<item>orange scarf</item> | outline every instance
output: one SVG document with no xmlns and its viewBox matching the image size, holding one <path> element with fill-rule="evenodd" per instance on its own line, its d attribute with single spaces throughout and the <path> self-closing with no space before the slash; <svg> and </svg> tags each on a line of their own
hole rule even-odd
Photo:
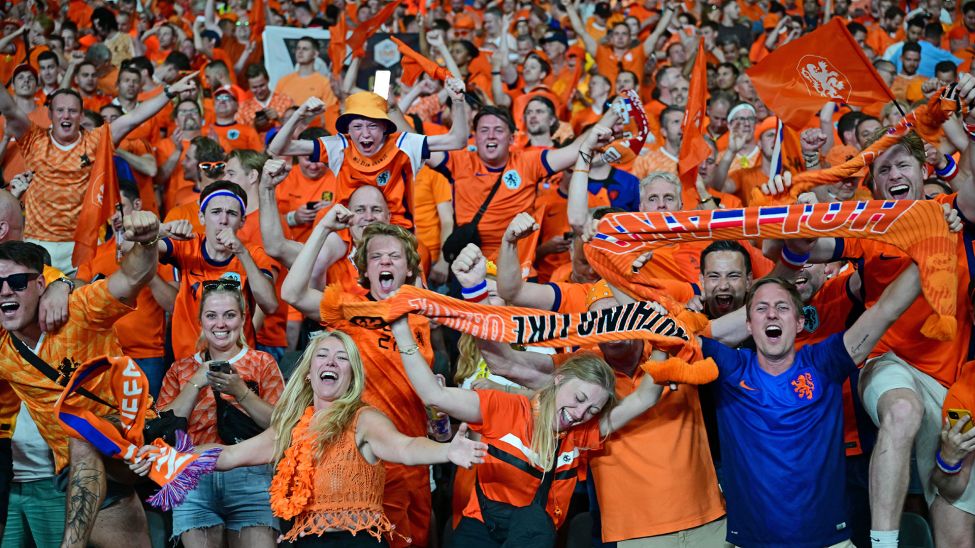
<svg viewBox="0 0 975 548">
<path fill-rule="evenodd" d="M 903 136 L 910 131 L 914 131 L 928 142 L 936 140 L 941 127 L 951 114 L 957 111 L 963 112 L 967 110 L 956 101 L 934 94 L 927 104 L 921 106 L 909 113 L 894 127 L 888 130 L 886 134 L 865 149 L 857 156 L 840 165 L 824 169 L 800 173 L 793 176 L 792 185 L 788 192 L 775 196 L 768 196 L 762 193 L 760 187 L 753 188 L 750 204 L 759 206 L 766 205 L 780 205 L 794 203 L 800 194 L 811 191 L 814 187 L 834 183 L 844 179 L 854 177 L 862 168 L 870 166 L 877 157 L 891 147 L 899 143 Z"/>
<path fill-rule="evenodd" d="M 630 266 L 639 255 L 666 244 L 715 240 L 767 239 L 788 239 L 830 237 L 866 238 L 891 244 L 908 253 L 919 266 L 923 295 L 936 313 L 927 319 L 921 330 L 926 337 L 939 340 L 951 340 L 956 334 L 956 237 L 949 232 L 941 205 L 934 201 L 888 201 L 846 202 L 723 210 L 635 213 L 623 213 L 603 217 L 598 226 L 599 231 L 585 249 L 590 264 L 608 282 L 638 298 L 654 298 L 653 281 L 648 268 L 634 274 Z"/>
<path fill-rule="evenodd" d="M 292 431 L 292 441 L 278 464 L 269 489 L 271 508 L 274 515 L 284 519 L 292 519 L 302 513 L 313 497 L 314 479 L 314 438 L 305 434 L 315 414 L 314 406 L 309 406 Z"/>
<path fill-rule="evenodd" d="M 134 463 L 143 444 L 143 429 L 150 402 L 148 381 L 141 369 L 128 356 L 97 358 L 83 364 L 76 369 L 54 408 L 55 414 L 69 435 L 89 442 L 104 455 Z M 156 457 L 148 477 L 161 487 L 158 493 L 148 499 L 149 503 L 163 510 L 168 510 L 181 503 L 198 482 L 200 476 L 213 471 L 220 449 L 212 449 L 198 455 L 192 453 L 192 445 L 185 433 L 179 432 L 177 436 L 177 447 L 173 448 L 160 439 L 152 441 L 153 450 L 142 458 Z M 118 417 L 121 423 L 121 432 L 110 422 L 78 404 L 82 395 L 74 395 L 83 384 L 93 385 L 102 380 L 107 375 L 117 406 Z"/>
</svg>

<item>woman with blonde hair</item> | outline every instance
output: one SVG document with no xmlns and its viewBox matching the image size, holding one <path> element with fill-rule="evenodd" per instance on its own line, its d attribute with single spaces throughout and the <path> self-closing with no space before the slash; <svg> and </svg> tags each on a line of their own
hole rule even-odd
<svg viewBox="0 0 975 548">
<path fill-rule="evenodd" d="M 339 331 L 326 331 L 311 339 L 271 416 L 270 427 L 261 434 L 240 444 L 224 447 L 217 462 L 217 470 L 275 462 L 277 467 L 270 489 L 272 510 L 280 518 L 294 520 L 293 528 L 280 540 L 292 541 L 298 547 L 327 546 L 366 546 L 387 545 L 385 538 L 395 531 L 381 509 L 385 473 L 382 461 L 416 465 L 450 462 L 466 468 L 483 461 L 486 445 L 466 439 L 466 424 L 449 444 L 401 435 L 387 417 L 361 400 L 366 381 L 363 364 L 357 347 L 349 336 Z"/>
<path fill-rule="evenodd" d="M 534 547 L 552 546 L 554 531 L 563 521 L 576 481 L 581 451 L 599 449 L 603 439 L 654 405 L 660 396 L 660 387 L 648 379 L 633 393 L 618 403 L 615 396 L 615 374 L 602 358 L 590 353 L 580 353 L 566 361 L 554 374 L 551 381 L 531 396 L 494 390 L 466 390 L 441 386 L 418 350 L 405 316 L 390 325 L 412 385 L 425 404 L 435 406 L 455 418 L 470 424 L 488 446 L 485 464 L 478 467 L 475 488 L 451 541 L 452 546 L 509 546 L 530 544 Z M 528 530 L 539 535 L 528 539 L 521 538 Z M 545 512 L 530 512 L 537 507 Z"/>
<path fill-rule="evenodd" d="M 196 342 L 197 354 L 175 361 L 164 377 L 157 405 L 160 410 L 171 410 L 178 416 L 187 418 L 189 435 L 194 444 L 235 443 L 259 433 L 270 424 L 272 410 L 283 390 L 284 381 L 272 355 L 247 347 L 243 328 L 247 320 L 247 306 L 236 278 L 203 281 L 198 317 L 202 329 Z M 225 535 L 231 547 L 273 547 L 277 524 L 271 512 L 267 489 L 271 479 L 271 470 L 265 465 L 204 476 L 183 504 L 173 510 L 173 538 L 180 538 L 187 548 L 222 545 Z"/>
</svg>

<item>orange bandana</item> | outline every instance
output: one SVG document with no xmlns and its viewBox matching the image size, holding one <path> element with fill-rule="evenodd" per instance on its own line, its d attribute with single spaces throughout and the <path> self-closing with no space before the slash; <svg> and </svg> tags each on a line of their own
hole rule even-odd
<svg viewBox="0 0 975 548">
<path fill-rule="evenodd" d="M 654 298 L 653 281 L 648 270 L 633 272 L 630 265 L 641 255 L 663 245 L 690 241 L 758 239 L 789 239 L 831 237 L 868 238 L 893 245 L 909 254 L 919 266 L 923 295 L 937 314 L 926 319 L 921 331 L 926 337 L 939 340 L 951 340 L 956 334 L 956 237 L 949 232 L 941 205 L 934 201 L 892 201 L 846 202 L 723 210 L 635 213 L 623 213 L 603 217 L 598 226 L 599 231 L 585 248 L 586 255 L 593 268 L 608 282 L 638 298 Z"/>
<path fill-rule="evenodd" d="M 149 388 L 148 381 L 141 369 L 128 356 L 95 358 L 76 369 L 55 406 L 55 414 L 69 435 L 89 442 L 104 455 L 134 463 L 143 442 L 143 429 L 149 405 Z M 159 438 L 150 443 L 155 449 L 142 458 L 156 457 L 148 477 L 162 488 L 147 501 L 165 511 L 180 504 L 188 493 L 195 488 L 200 476 L 213 471 L 220 449 L 212 449 L 198 455 L 192 453 L 192 445 L 185 433 L 180 433 L 176 448 L 171 447 Z M 74 395 L 82 385 L 96 383 L 105 374 L 110 379 L 121 427 L 121 433 L 111 422 L 74 403 L 82 395 Z"/>
</svg>

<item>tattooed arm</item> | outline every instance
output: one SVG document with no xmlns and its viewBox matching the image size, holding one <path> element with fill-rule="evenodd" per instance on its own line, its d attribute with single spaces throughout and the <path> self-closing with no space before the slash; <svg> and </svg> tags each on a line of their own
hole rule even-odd
<svg viewBox="0 0 975 548">
<path fill-rule="evenodd" d="M 912 263 L 898 277 L 894 282 L 887 287 L 875 305 L 866 310 L 854 324 L 844 333 L 844 343 L 850 356 L 855 363 L 861 363 L 869 354 L 885 332 L 907 309 L 916 299 L 920 291 L 920 281 L 918 267 Z"/>
</svg>

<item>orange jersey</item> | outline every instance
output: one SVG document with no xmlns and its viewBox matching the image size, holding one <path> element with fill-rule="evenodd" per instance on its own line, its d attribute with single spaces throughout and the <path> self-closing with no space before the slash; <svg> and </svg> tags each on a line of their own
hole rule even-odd
<svg viewBox="0 0 975 548">
<path fill-rule="evenodd" d="M 150 211 L 158 215 L 159 211 L 159 206 L 157 202 L 153 178 L 137 171 L 133 166 L 132 171 L 138 188 L 143 210 Z M 154 150 L 148 140 L 144 139 L 127 137 L 119 144 L 118 149 L 126 151 L 136 156 L 142 157 L 147 155 L 155 161 L 155 157 Z"/>
<path fill-rule="evenodd" d="M 966 361 L 971 337 L 971 329 L 959 329 L 956 339 L 948 341 L 938 341 L 920 335 L 921 326 L 934 311 L 923 296 L 919 296 L 915 301 L 885 333 L 870 356 L 875 356 L 891 351 L 911 365 L 946 386 L 951 386 L 956 380 L 960 366 Z M 908 255 L 894 246 L 871 240 L 859 239 L 837 240 L 835 258 L 848 258 L 859 263 L 865 297 L 865 304 L 869 307 L 877 301 L 885 288 L 892 283 L 911 260 Z M 968 268 L 967 245 L 963 234 L 959 232 L 957 249 L 958 259 L 956 272 L 957 294 L 956 316 L 961 327 L 971 322 L 972 304 L 968 296 L 970 277 Z M 940 203 L 953 203 L 955 195 L 941 195 L 934 199 Z"/>
<path fill-rule="evenodd" d="M 155 300 L 149 287 L 145 285 L 137 295 L 136 308 L 115 323 L 114 330 L 124 354 L 133 358 L 147 358 L 162 357 L 165 340 L 165 312 Z M 82 280 L 95 281 L 112 276 L 119 268 L 116 241 L 107 241 L 98 247 L 93 258 L 78 266 L 77 277 Z M 165 281 L 173 281 L 172 268 L 164 265 L 158 265 L 157 274 Z"/>
<path fill-rule="evenodd" d="M 262 104 L 252 95 L 241 103 L 236 116 L 236 120 L 240 123 L 248 125 L 252 125 L 257 112 L 270 108 L 276 111 L 278 117 L 283 117 L 287 109 L 295 105 L 291 98 L 279 92 L 273 92 L 266 103 Z"/>
<path fill-rule="evenodd" d="M 16 139 L 11 139 L 8 143 L 6 150 L 2 157 L 3 175 L 5 181 L 10 181 L 16 176 L 27 170 L 27 165 L 19 144 Z M 50 119 L 47 107 L 39 107 L 34 109 L 31 113 L 27 114 L 28 119 L 39 127 L 50 127 Z M 4 131 L 6 122 L 5 118 L 0 117 L 0 132 Z"/>
<path fill-rule="evenodd" d="M 491 390 L 478 390 L 483 423 L 470 425 L 470 429 L 481 434 L 481 441 L 489 446 L 483 463 L 477 466 L 477 481 L 487 499 L 522 507 L 531 503 L 542 481 L 543 471 L 532 464 L 529 458 L 534 421 L 531 402 L 528 397 Z M 545 509 L 558 529 L 567 513 L 571 496 L 586 459 L 584 452 L 599 449 L 602 445 L 598 420 L 590 420 L 567 431 L 561 443 L 555 463 L 554 476 Z M 463 516 L 484 521 L 476 492 L 472 492 L 468 503 L 463 512 Z"/>
<path fill-rule="evenodd" d="M 226 151 L 231 151 L 241 149 L 248 149 L 260 152 L 264 150 L 265 146 L 263 141 L 252 126 L 236 122 L 226 125 L 222 125 L 215 123 L 210 126 L 212 130 L 216 135 L 221 146 Z"/>
<path fill-rule="evenodd" d="M 616 79 L 619 73 L 624 71 L 628 71 L 638 75 L 643 74 L 643 69 L 646 58 L 642 45 L 631 48 L 621 55 L 617 55 L 612 47 L 602 44 L 598 46 L 595 58 L 597 70 L 604 76 L 615 86 Z"/>
<path fill-rule="evenodd" d="M 186 153 L 190 146 L 190 141 L 184 140 L 177 164 L 172 173 L 163 190 L 163 211 L 169 211 L 179 205 L 197 201 L 200 192 L 195 189 L 195 181 L 185 179 L 182 163 Z M 161 168 L 176 150 L 175 144 L 169 139 L 160 139 L 155 144 L 155 154 L 157 165 Z"/>
<path fill-rule="evenodd" d="M 319 179 L 312 179 L 304 175 L 301 169 L 293 168 L 285 179 L 277 186 L 276 194 L 279 211 L 283 214 L 302 208 L 309 202 L 334 202 L 336 193 L 336 182 L 335 175 L 328 170 Z M 317 222 L 317 218 L 315 222 L 297 225 L 290 227 L 294 240 L 301 242 L 306 242 Z"/>
<path fill-rule="evenodd" d="M 360 351 L 367 379 L 363 400 L 385 414 L 400 432 L 408 436 L 426 437 L 426 412 L 422 401 L 413 389 L 402 363 L 397 345 L 388 325 L 378 329 L 365 328 L 343 320 L 325 326 L 343 331 L 356 341 Z M 322 317 L 332 318 L 341 315 L 334 312 L 342 303 L 364 301 L 365 297 L 350 295 L 339 287 L 330 285 L 325 291 L 320 305 Z M 410 314 L 408 320 L 421 354 L 431 364 L 433 357 L 428 320 L 422 316 Z"/>
<path fill-rule="evenodd" d="M 236 356 L 228 360 L 234 371 L 257 396 L 272 406 L 276 404 L 284 389 L 284 382 L 280 369 L 272 356 L 267 353 L 244 347 Z M 215 392 L 208 385 L 201 389 L 188 420 L 188 434 L 195 445 L 210 443 L 223 443 L 218 434 L 217 427 Z M 205 368 L 203 356 L 198 353 L 174 362 L 164 377 L 157 403 L 157 408 L 164 408 L 172 404 L 185 384 L 190 381 L 200 366 Z M 245 411 L 234 398 L 225 394 L 220 394 L 226 404 L 236 406 L 241 411 Z"/>
<path fill-rule="evenodd" d="M 520 212 L 532 212 L 535 208 L 536 191 L 538 182 L 554 173 L 548 166 L 546 159 L 548 151 L 535 149 L 511 152 L 506 167 L 496 170 L 486 167 L 476 152 L 468 150 L 453 151 L 447 154 L 444 162 L 435 168 L 453 184 L 455 220 L 457 226 L 469 223 L 483 203 L 497 179 L 501 176 L 501 184 L 477 226 L 482 242 L 481 250 L 487 258 L 495 260 L 503 234 L 511 220 Z"/>
<path fill-rule="evenodd" d="M 79 288 L 70 295 L 68 303 L 68 322 L 57 331 L 45 333 L 34 350 L 39 357 L 57 369 L 66 363 L 72 367 L 101 356 L 117 356 L 123 354 L 112 327 L 118 320 L 133 310 L 112 296 L 105 281 L 99 281 Z M 54 453 L 55 467 L 58 472 L 68 464 L 68 437 L 52 412 L 65 387 L 50 380 L 22 357 L 15 347 L 10 333 L 2 329 L 0 336 L 0 379 L 7 382 L 26 405 L 41 434 Z M 98 381 L 86 385 L 87 389 L 108 403 L 115 403 L 109 376 L 105 375 Z M 84 397 L 78 397 L 74 402 L 98 414 L 116 412 Z"/>
<path fill-rule="evenodd" d="M 313 161 L 320 161 L 328 165 L 330 170 L 336 175 L 336 202 L 346 205 L 351 194 L 359 187 L 369 185 L 378 187 L 382 192 L 389 207 L 392 223 L 408 228 L 412 228 L 412 192 L 413 180 L 429 155 L 426 137 L 415 133 L 397 132 L 387 136 L 384 145 L 370 157 L 363 156 L 352 142 L 344 135 L 325 136 L 315 141 L 315 151 L 308 157 Z"/>
<path fill-rule="evenodd" d="M 199 308 L 203 281 L 226 278 L 239 280 L 248 305 L 248 320 L 245 324 L 245 331 L 249 345 L 255 345 L 255 336 L 251 320 L 254 311 L 255 303 L 247 284 L 247 275 L 239 259 L 235 255 L 226 261 L 218 262 L 208 257 L 205 246 L 206 235 L 198 234 L 192 239 L 185 241 L 165 240 L 168 249 L 159 260 L 179 268 L 180 287 L 174 304 L 171 339 L 175 358 L 180 359 L 190 356 L 196 351 L 196 347 L 201 331 L 199 319 Z M 271 277 L 272 261 L 259 247 L 245 244 L 254 261 L 266 276 Z"/>
<path fill-rule="evenodd" d="M 177 220 L 186 220 L 191 223 L 194 234 L 205 234 L 205 228 L 200 221 L 199 210 L 199 204 L 197 200 L 185 203 L 175 207 L 169 210 L 165 217 L 164 222 L 168 223 Z"/>
<path fill-rule="evenodd" d="M 297 71 L 286 75 L 278 80 L 274 91 L 289 97 L 294 105 L 300 105 L 313 96 L 319 98 L 327 107 L 339 103 L 332 89 L 329 78 L 319 73 L 315 72 L 308 76 L 301 76 Z"/>
<path fill-rule="evenodd" d="M 286 327 L 288 310 L 288 306 L 279 306 L 273 315 L 266 315 L 262 326 L 257 335 L 257 344 L 275 347 L 287 347 Z M 263 254 L 263 236 L 261 232 L 259 211 L 255 210 L 245 216 L 243 225 L 237 234 L 242 243 L 259 247 Z M 275 277 L 275 294 L 281 295 L 281 286 L 285 277 L 286 273 L 280 263 L 272 259 L 271 270 Z M 285 239 L 294 240 L 293 236 L 283 217 L 279 217 Z"/>
<path fill-rule="evenodd" d="M 631 173 L 639 179 L 642 179 L 652 172 L 661 171 L 677 174 L 677 168 L 678 158 L 667 151 L 663 146 L 659 148 L 637 156 L 632 165 Z"/>
<path fill-rule="evenodd" d="M 62 242 L 73 241 L 83 199 L 87 190 L 98 148 L 102 146 L 111 146 L 110 126 L 106 124 L 92 131 L 81 130 L 79 140 L 67 149 L 55 143 L 48 130 L 32 123 L 20 143 L 25 160 L 34 170 L 34 177 L 29 189 L 24 195 L 25 219 L 24 237 L 48 241 Z"/>
<path fill-rule="evenodd" d="M 83 109 L 92 111 L 93 112 L 100 112 L 101 108 L 111 103 L 113 99 L 111 96 L 101 93 L 98 89 L 93 95 L 83 96 Z"/>
<path fill-rule="evenodd" d="M 440 203 L 451 202 L 452 198 L 452 190 L 448 181 L 443 175 L 426 166 L 424 166 L 418 173 L 414 183 L 414 208 L 413 208 L 415 231 L 417 238 L 431 253 L 431 260 L 435 261 L 439 258 L 442 237 L 440 225 L 440 218 L 437 207 Z"/>
</svg>

